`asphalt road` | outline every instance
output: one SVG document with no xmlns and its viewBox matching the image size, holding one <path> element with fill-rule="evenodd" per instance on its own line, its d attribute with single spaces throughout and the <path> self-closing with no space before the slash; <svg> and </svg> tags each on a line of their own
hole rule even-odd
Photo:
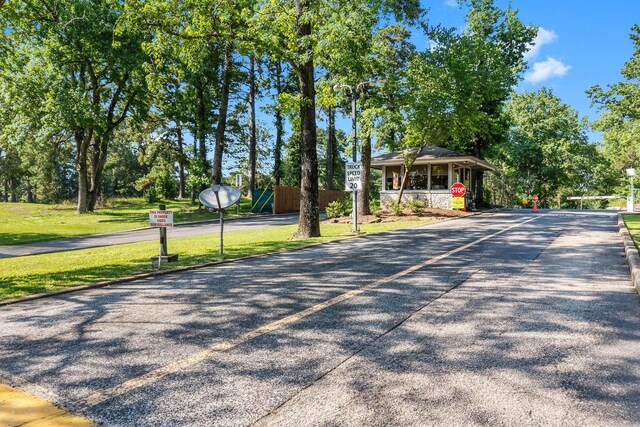
<svg viewBox="0 0 640 427">
<path fill-rule="evenodd" d="M 159 231 L 155 227 L 137 230 L 119 232 L 75 238 L 62 239 L 19 245 L 6 245 L 0 246 L 0 258 L 33 255 L 47 253 L 68 251 L 95 247 L 108 246 L 147 241 L 159 240 Z M 251 218 L 225 220 L 225 232 L 247 230 L 285 225 L 296 224 L 300 215 L 296 214 L 262 215 Z M 167 228 L 168 239 L 184 237 L 190 237 L 219 234 L 219 221 L 178 225 Z"/>
<path fill-rule="evenodd" d="M 542 214 L 498 213 L 472 217 L 185 272 L 0 308 L 0 375 L 28 391 L 80 411 L 107 426 L 289 425 L 293 426 L 508 425 L 619 426 L 639 424 L 640 409 L 640 303 L 631 285 L 614 214 Z"/>
</svg>

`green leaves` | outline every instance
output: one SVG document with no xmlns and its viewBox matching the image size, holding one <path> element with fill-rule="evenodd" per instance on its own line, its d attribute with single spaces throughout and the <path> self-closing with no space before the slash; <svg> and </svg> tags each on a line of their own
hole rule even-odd
<svg viewBox="0 0 640 427">
<path fill-rule="evenodd" d="M 623 66 L 622 75 L 625 80 L 609 85 L 606 89 L 596 85 L 587 91 L 592 100 L 592 104 L 597 105 L 602 113 L 600 117 L 592 124 L 596 130 L 603 132 L 603 153 L 612 166 L 617 179 L 618 191 L 625 195 L 627 191 L 626 186 L 628 185 L 624 172 L 625 168 L 639 167 L 640 163 L 640 113 L 640 26 L 634 25 L 631 31 L 630 38 L 634 46 L 634 53 L 628 62 Z"/>
<path fill-rule="evenodd" d="M 517 13 L 509 9 L 503 10 L 496 7 L 491 0 L 470 0 L 467 21 L 467 29 L 462 32 L 437 26 L 428 29 L 430 48 L 424 52 L 412 56 L 410 65 L 407 71 L 408 101 L 405 113 L 408 123 L 408 130 L 404 146 L 411 147 L 427 145 L 444 147 L 483 158 L 495 145 L 504 142 L 506 133 L 503 107 L 513 87 L 520 78 L 524 67 L 523 54 L 535 35 L 535 29 L 525 26 L 517 17 Z"/>
<path fill-rule="evenodd" d="M 554 95 L 551 89 L 543 88 L 536 92 L 527 92 L 513 95 L 507 106 L 507 112 L 512 126 L 508 142 L 501 147 L 500 156 L 506 178 L 511 182 L 511 195 L 515 198 L 519 193 L 538 194 L 547 204 L 560 193 L 567 195 L 579 195 L 606 190 L 606 174 L 602 173 L 602 167 L 606 162 L 595 145 L 589 144 L 586 133 L 589 126 L 585 119 L 580 119 L 578 113 Z"/>
</svg>

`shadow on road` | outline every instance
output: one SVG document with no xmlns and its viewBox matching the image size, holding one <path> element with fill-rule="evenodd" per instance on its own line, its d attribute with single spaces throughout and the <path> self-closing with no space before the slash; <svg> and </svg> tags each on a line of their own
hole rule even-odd
<svg viewBox="0 0 640 427">
<path fill-rule="evenodd" d="M 99 420 L 152 425 L 159 413 L 179 414 L 179 425 L 196 424 L 205 416 L 219 423 L 249 424 L 296 396 L 278 413 L 295 421 L 299 407 L 314 406 L 321 408 L 311 424 L 395 420 L 391 407 L 414 413 L 433 423 L 515 423 L 526 419 L 561 423 L 568 418 L 617 424 L 640 419 L 640 350 L 640 323 L 637 297 L 628 285 L 628 272 L 619 241 L 610 239 L 616 228 L 612 219 L 557 217 L 543 217 L 429 266 L 299 320 L 153 382 L 88 409 L 88 414 Z M 25 304 L 0 310 L 0 364 L 4 370 L 55 390 L 60 396 L 60 403 L 71 404 L 98 390 L 104 390 L 264 325 L 390 275 L 519 222 L 521 218 L 484 218 L 469 220 L 464 231 L 452 225 L 400 231 L 224 265 Z M 367 414 L 352 413 L 362 406 Z"/>
</svg>

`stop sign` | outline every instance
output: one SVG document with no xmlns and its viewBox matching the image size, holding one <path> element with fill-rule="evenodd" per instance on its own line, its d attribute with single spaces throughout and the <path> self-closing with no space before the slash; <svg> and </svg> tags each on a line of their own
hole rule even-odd
<svg viewBox="0 0 640 427">
<path fill-rule="evenodd" d="M 539 195 L 534 195 L 532 198 L 533 202 L 536 202 L 537 203 L 539 199 L 538 196 Z"/>
<path fill-rule="evenodd" d="M 450 193 L 455 197 L 464 197 L 466 193 L 466 187 L 461 183 L 456 183 L 452 185 L 450 189 Z"/>
</svg>

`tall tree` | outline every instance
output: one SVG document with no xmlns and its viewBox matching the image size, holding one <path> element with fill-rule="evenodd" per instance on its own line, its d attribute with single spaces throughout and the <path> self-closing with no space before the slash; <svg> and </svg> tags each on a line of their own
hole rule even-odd
<svg viewBox="0 0 640 427">
<path fill-rule="evenodd" d="M 274 124 L 276 133 L 275 140 L 273 177 L 274 185 L 280 185 L 280 181 L 282 174 L 282 153 L 283 145 L 284 123 L 283 115 L 281 109 L 278 104 L 278 99 L 284 91 L 282 80 L 282 63 L 277 60 L 274 65 L 274 73 L 276 96 L 276 104 L 274 108 Z"/>
<path fill-rule="evenodd" d="M 300 238 L 319 236 L 318 181 L 318 165 L 316 149 L 317 143 L 315 108 L 315 69 L 317 58 L 323 56 L 322 51 L 351 43 L 349 36 L 339 30 L 357 22 L 349 19 L 344 10 L 360 8 L 373 10 L 377 16 L 387 13 L 396 13 L 398 18 L 419 13 L 420 9 L 417 1 L 409 0 L 398 3 L 386 1 L 337 3 L 323 0 L 295 0 L 293 6 L 290 0 L 269 1 L 261 0 L 255 8 L 256 12 L 249 25 L 255 33 L 263 36 L 262 47 L 271 58 L 289 62 L 298 79 L 299 93 L 299 111 L 301 139 L 301 199 L 299 225 L 296 236 Z"/>
<path fill-rule="evenodd" d="M 626 180 L 624 172 L 625 168 L 633 168 L 640 167 L 640 118 L 640 26 L 636 24 L 631 30 L 630 38 L 634 47 L 634 52 L 632 56 L 624 65 L 621 71 L 623 80 L 610 85 L 605 89 L 600 86 L 594 86 L 587 92 L 592 100 L 592 104 L 597 105 L 601 112 L 601 116 L 594 123 L 595 129 L 603 132 L 604 152 L 619 177 L 619 191 L 626 192 Z"/>
<path fill-rule="evenodd" d="M 21 53 L 29 56 L 32 67 L 11 69 L 11 78 L 23 85 L 40 87 L 40 98 L 46 100 L 44 107 L 50 127 L 72 133 L 75 145 L 78 180 L 78 214 L 93 210 L 100 195 L 102 175 L 109 147 L 115 131 L 133 111 L 145 109 L 145 79 L 142 66 L 147 59 L 141 47 L 144 38 L 140 32 L 117 33 L 114 28 L 123 8 L 123 1 L 105 1 L 87 2 L 75 0 L 56 0 L 44 3 L 12 2 L 3 7 L 4 28 L 6 35 Z M 31 113 L 26 105 L 21 112 L 27 120 Z M 42 88 L 39 81 L 46 78 L 47 86 Z"/>
<path fill-rule="evenodd" d="M 256 142 L 256 80 L 255 59 L 255 55 L 250 55 L 249 78 L 249 114 L 250 118 L 249 131 L 249 168 L 248 166 L 249 183 L 248 187 L 249 197 L 253 198 L 253 192 L 256 187 Z"/>
<path fill-rule="evenodd" d="M 402 143 L 407 149 L 405 159 L 405 177 L 419 152 L 427 146 L 441 146 L 479 157 L 484 158 L 492 147 L 505 141 L 508 128 L 503 109 L 514 85 L 518 82 L 525 67 L 523 56 L 536 33 L 536 28 L 525 26 L 517 17 L 517 12 L 509 8 L 502 10 L 495 6 L 493 0 L 468 0 L 469 10 L 467 17 L 467 29 L 461 34 L 455 29 L 432 27 L 427 32 L 431 45 L 426 51 L 413 56 L 407 74 L 408 92 L 413 95 L 407 98 L 405 114 L 407 122 L 407 130 Z M 482 172 L 476 171 L 473 177 L 476 203 L 482 203 Z"/>
<path fill-rule="evenodd" d="M 508 99 L 512 89 L 522 77 L 522 73 L 527 66 L 523 56 L 529 48 L 537 32 L 537 28 L 525 25 L 518 17 L 518 11 L 508 7 L 503 10 L 494 4 L 494 0 L 468 0 L 469 10 L 467 17 L 467 27 L 463 36 L 468 40 L 472 49 L 467 55 L 473 65 L 474 96 L 479 100 L 479 114 L 475 115 L 476 134 L 470 142 L 462 145 L 463 151 L 483 159 L 491 147 L 505 140 L 507 126 L 502 113 L 504 104 Z M 473 173 L 475 192 L 474 197 L 478 205 L 483 204 L 483 170 L 478 170 Z"/>
<path fill-rule="evenodd" d="M 332 105 L 327 108 L 327 135 L 326 158 L 326 179 L 325 188 L 328 190 L 333 190 L 334 175 L 337 143 L 336 138 L 335 115 L 335 109 Z"/>
<path fill-rule="evenodd" d="M 177 41 L 182 47 L 180 53 L 186 63 L 197 62 L 205 45 L 221 52 L 221 67 L 215 69 L 219 74 L 219 86 L 216 98 L 218 108 L 214 135 L 215 143 L 211 179 L 214 183 L 220 183 L 222 179 L 223 156 L 225 151 L 225 137 L 230 99 L 232 94 L 236 66 L 234 56 L 238 51 L 248 49 L 244 42 L 246 29 L 244 21 L 246 15 L 251 13 L 251 1 L 223 0 L 212 2 L 186 2 L 179 0 L 128 0 L 127 5 L 127 14 L 123 24 L 124 28 L 143 28 L 153 34 L 153 42 L 148 44 L 149 49 L 160 49 Z"/>
<path fill-rule="evenodd" d="M 511 184 L 511 195 L 515 200 L 522 194 L 539 194 L 542 206 L 555 205 L 559 194 L 563 192 L 567 195 L 582 195 L 599 186 L 602 181 L 593 176 L 591 171 L 595 170 L 603 160 L 599 154 L 595 145 L 589 144 L 587 136 L 588 123 L 585 118 L 579 118 L 578 113 L 554 95 L 552 89 L 542 88 L 538 91 L 513 94 L 506 110 L 511 124 L 508 141 L 500 146 L 500 163 L 507 179 Z"/>
</svg>

